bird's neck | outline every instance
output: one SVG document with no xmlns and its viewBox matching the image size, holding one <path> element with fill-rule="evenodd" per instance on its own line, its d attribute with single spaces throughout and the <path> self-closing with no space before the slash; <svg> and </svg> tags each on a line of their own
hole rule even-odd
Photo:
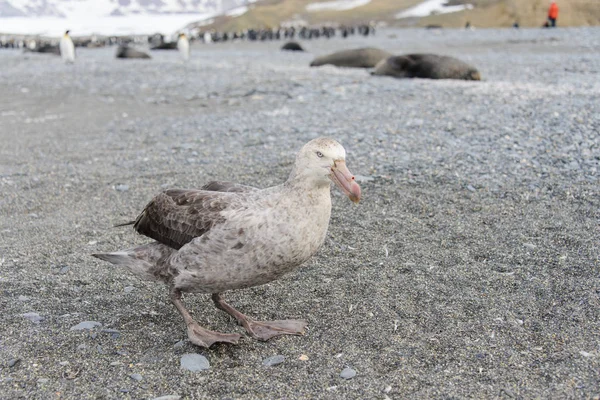
<svg viewBox="0 0 600 400">
<path fill-rule="evenodd" d="M 320 204 L 327 206 L 330 202 L 330 184 L 329 180 L 325 180 L 308 176 L 301 174 L 295 174 L 294 170 L 283 186 L 286 191 L 292 193 L 293 196 L 297 197 L 297 200 L 300 204 L 303 200 L 307 200 L 309 204 Z"/>
</svg>

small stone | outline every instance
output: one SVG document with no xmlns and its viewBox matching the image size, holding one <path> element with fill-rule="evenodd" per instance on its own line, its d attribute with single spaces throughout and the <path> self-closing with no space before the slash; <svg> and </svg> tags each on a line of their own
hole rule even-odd
<svg viewBox="0 0 600 400">
<path fill-rule="evenodd" d="M 303 354 L 299 357 L 299 360 L 304 361 L 310 360 L 309 359 L 309 357 L 307 355 Z"/>
<path fill-rule="evenodd" d="M 69 273 L 70 267 L 68 266 L 64 266 L 60 268 L 59 273 L 62 274 L 66 274 L 68 271 Z"/>
<path fill-rule="evenodd" d="M 70 328 L 71 331 L 82 330 L 89 330 L 102 326 L 102 324 L 98 322 L 94 321 L 84 321 Z"/>
<path fill-rule="evenodd" d="M 114 329 L 110 329 L 106 328 L 108 329 L 102 329 L 101 332 L 110 334 L 111 338 L 116 339 L 117 339 L 120 337 L 120 333 L 118 330 Z"/>
<path fill-rule="evenodd" d="M 157 397 L 150 400 L 180 400 L 181 398 L 181 396 L 177 395 L 164 395 L 166 396 Z"/>
<path fill-rule="evenodd" d="M 42 384 L 44 384 L 48 382 L 50 380 L 47 378 L 42 378 L 38 379 L 37 383 Z"/>
<path fill-rule="evenodd" d="M 124 288 L 124 292 L 126 293 L 130 293 L 136 288 L 132 286 L 128 286 Z"/>
<path fill-rule="evenodd" d="M 125 184 L 119 184 L 115 186 L 115 190 L 119 191 L 120 192 L 125 192 L 129 190 L 129 186 Z"/>
<path fill-rule="evenodd" d="M 264 360 L 263 363 L 264 366 L 274 366 L 282 363 L 285 361 L 285 357 L 281 355 L 275 355 Z"/>
<path fill-rule="evenodd" d="M 389 385 L 385 387 L 383 391 L 387 394 L 388 393 L 392 390 L 392 386 L 390 385 Z"/>
<path fill-rule="evenodd" d="M 11 368 L 15 367 L 19 362 L 20 364 L 21 359 L 17 358 L 13 359 L 10 359 L 8 362 L 8 367 Z"/>
<path fill-rule="evenodd" d="M 592 355 L 591 353 L 584 351 L 580 351 L 579 354 L 587 358 L 587 357 L 591 357 Z"/>
<path fill-rule="evenodd" d="M 340 373 L 340 377 L 348 380 L 353 378 L 356 376 L 356 372 L 354 369 L 347 367 Z"/>
<path fill-rule="evenodd" d="M 59 364 L 59 365 L 64 366 L 68 366 L 70 364 L 69 361 L 61 361 Z"/>
<path fill-rule="evenodd" d="M 29 301 L 30 299 L 30 297 L 22 295 L 19 295 L 18 298 L 19 301 Z"/>
<path fill-rule="evenodd" d="M 38 313 L 33 312 L 29 312 L 27 313 L 22 314 L 23 317 L 29 320 L 33 323 L 38 324 L 45 319 L 38 314 Z"/>
<path fill-rule="evenodd" d="M 474 192 L 477 190 L 471 185 L 468 185 L 467 188 L 469 191 Z"/>
<path fill-rule="evenodd" d="M 181 358 L 180 362 L 181 368 L 194 372 L 209 369 L 210 367 L 209 361 L 203 356 L 199 354 L 191 353 L 187 353 L 189 354 L 184 354 Z"/>
<path fill-rule="evenodd" d="M 82 351 L 87 349 L 89 347 L 85 344 L 81 344 L 77 346 L 77 350 Z"/>
<path fill-rule="evenodd" d="M 184 347 L 186 342 L 186 340 L 181 340 L 179 341 L 172 346 L 176 349 L 180 349 Z"/>
<path fill-rule="evenodd" d="M 137 373 L 135 373 L 128 376 L 130 377 L 130 378 L 138 382 L 143 380 L 143 376 Z"/>
<path fill-rule="evenodd" d="M 524 243 L 523 245 L 528 248 L 532 250 L 536 248 L 536 245 L 529 243 Z"/>
</svg>

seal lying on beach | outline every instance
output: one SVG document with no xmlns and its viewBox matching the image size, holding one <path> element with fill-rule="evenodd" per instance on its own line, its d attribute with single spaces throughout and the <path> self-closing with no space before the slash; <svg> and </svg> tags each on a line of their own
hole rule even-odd
<svg viewBox="0 0 600 400">
<path fill-rule="evenodd" d="M 281 47 L 281 50 L 288 51 L 304 51 L 304 50 L 299 43 L 295 42 L 291 41 L 293 42 L 288 42 Z"/>
<path fill-rule="evenodd" d="M 367 68 L 373 68 L 382 60 L 391 56 L 393 54 L 383 50 L 375 48 L 358 48 L 360 49 L 344 50 L 327 55 L 315 58 L 310 64 L 311 67 L 321 66 L 328 64 L 334 65 L 340 67 Z"/>
<path fill-rule="evenodd" d="M 127 46 L 119 46 L 116 53 L 116 58 L 131 59 L 150 59 L 151 57 L 147 54 L 143 52 Z"/>
<path fill-rule="evenodd" d="M 372 75 L 391 76 L 398 78 L 414 78 L 447 79 L 481 80 L 480 73 L 476 68 L 457 59 L 452 57 L 432 54 L 407 54 L 409 55 L 393 56 L 379 62 L 372 73 Z"/>
<path fill-rule="evenodd" d="M 25 47 L 24 52 L 30 52 L 41 53 L 50 54 L 61 55 L 59 45 L 43 44 L 33 49 L 26 48 Z"/>
</svg>

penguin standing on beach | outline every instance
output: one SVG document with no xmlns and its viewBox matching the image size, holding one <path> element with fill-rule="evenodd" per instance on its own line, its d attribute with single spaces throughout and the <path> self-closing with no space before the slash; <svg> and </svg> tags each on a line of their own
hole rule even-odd
<svg viewBox="0 0 600 400">
<path fill-rule="evenodd" d="M 180 33 L 179 36 L 177 43 L 177 48 L 181 56 L 184 61 L 188 61 L 190 56 L 190 48 L 189 41 L 184 33 Z"/>
<path fill-rule="evenodd" d="M 69 35 L 69 30 L 67 30 L 63 36 L 60 41 L 60 53 L 63 60 L 68 63 L 74 63 L 75 59 L 75 48 L 72 40 Z"/>
</svg>

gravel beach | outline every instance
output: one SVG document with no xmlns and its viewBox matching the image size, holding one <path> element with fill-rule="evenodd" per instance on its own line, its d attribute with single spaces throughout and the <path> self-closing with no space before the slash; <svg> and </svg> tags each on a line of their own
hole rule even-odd
<svg viewBox="0 0 600 400">
<path fill-rule="evenodd" d="M 78 49 L 76 64 L 66 66 L 58 57 L 0 49 L 0 399 L 69 399 L 197 399 L 580 398 L 600 398 L 600 28 L 542 30 L 380 30 L 374 38 L 325 39 L 301 43 L 308 53 L 279 52 L 282 42 L 193 45 L 190 62 L 183 64 L 176 52 L 152 52 L 152 60 L 115 60 L 115 48 Z M 319 254 L 289 276 L 267 285 L 223 294 L 230 303 L 256 319 L 302 318 L 310 324 L 306 335 L 259 342 L 246 336 L 238 346 L 216 345 L 208 350 L 189 344 L 182 319 L 169 301 L 166 286 L 140 280 L 127 271 L 92 258 L 90 253 L 117 250 L 150 241 L 128 228 L 112 228 L 137 216 L 149 199 L 164 187 L 196 188 L 211 180 L 228 180 L 263 188 L 286 180 L 297 150 L 310 139 L 325 135 L 339 140 L 347 150 L 347 164 L 362 186 L 363 200 L 355 206 L 335 188 L 329 234 Z M 307 67 L 315 55 L 362 46 L 376 46 L 395 53 L 430 52 L 455 56 L 480 69 L 482 82 L 413 80 L 373 77 L 365 70 Z M 202 326 L 223 332 L 245 332 L 228 315 L 216 309 L 206 295 L 186 295 L 184 300 Z"/>
</svg>

